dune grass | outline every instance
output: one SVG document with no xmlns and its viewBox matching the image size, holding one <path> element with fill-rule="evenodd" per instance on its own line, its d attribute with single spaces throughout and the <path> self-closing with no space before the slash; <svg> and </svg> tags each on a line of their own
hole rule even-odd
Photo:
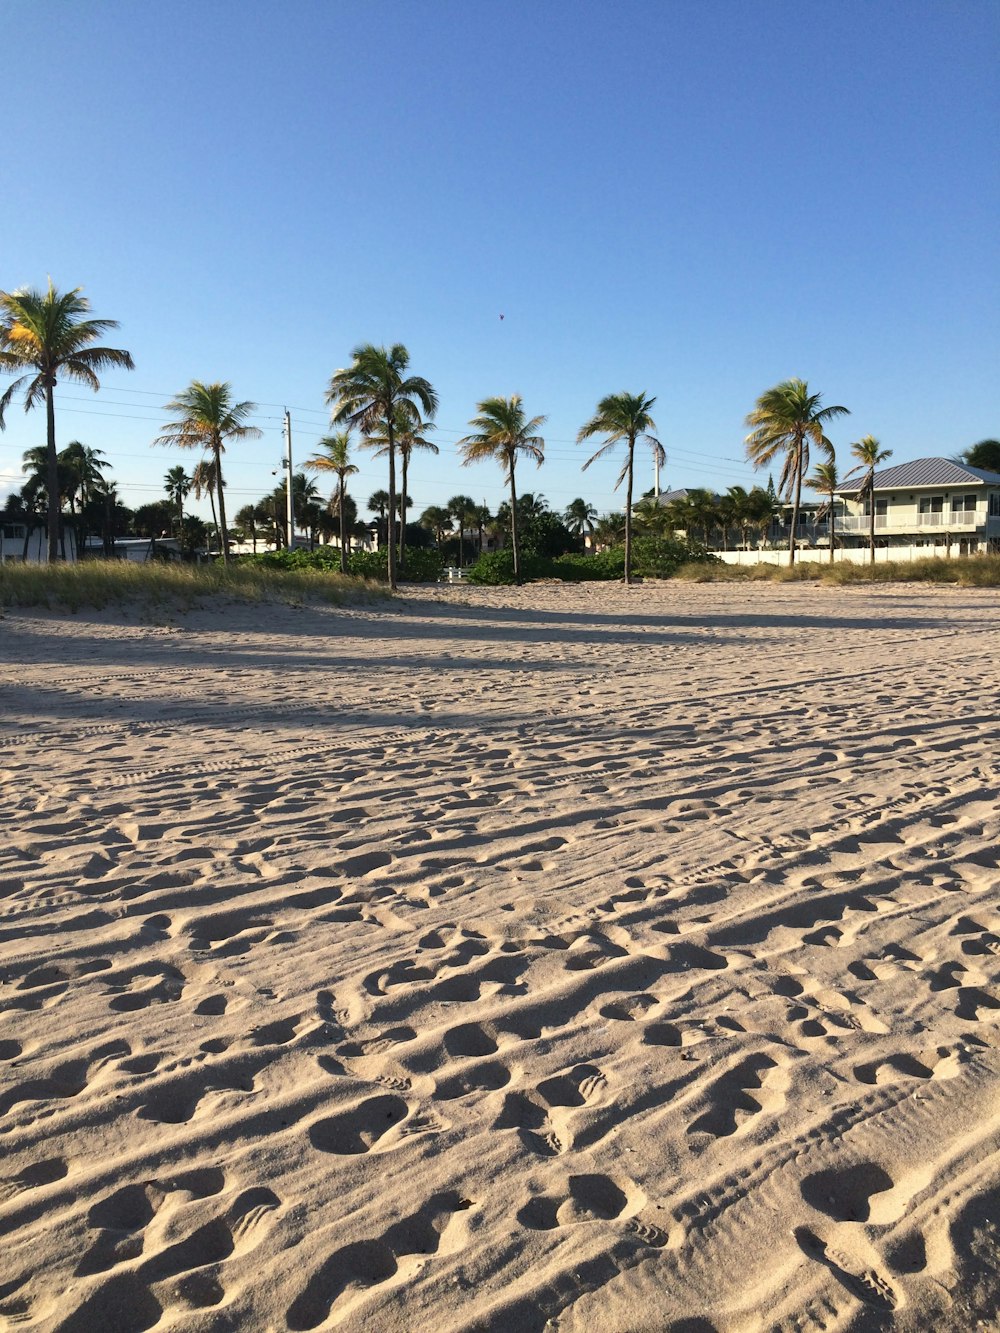
<svg viewBox="0 0 1000 1333">
<path fill-rule="evenodd" d="M 57 610 L 103 609 L 109 607 L 139 605 L 155 609 L 191 609 L 212 600 L 224 599 L 246 603 L 279 603 L 297 605 L 313 602 L 337 605 L 380 600 L 386 596 L 385 588 L 369 581 L 316 570 L 276 570 L 238 565 L 191 565 L 89 560 L 71 564 L 41 565 L 14 563 L 0 564 L 0 607 L 15 608 L 42 607 Z"/>
<path fill-rule="evenodd" d="M 740 566 L 722 564 L 691 564 L 680 567 L 675 577 L 695 582 L 795 582 L 810 581 L 836 585 L 901 582 L 950 584 L 965 587 L 1000 587 L 1000 555 L 979 555 L 965 558 L 928 557 L 920 560 L 856 564 L 800 559 L 792 567 L 767 564 Z"/>
</svg>

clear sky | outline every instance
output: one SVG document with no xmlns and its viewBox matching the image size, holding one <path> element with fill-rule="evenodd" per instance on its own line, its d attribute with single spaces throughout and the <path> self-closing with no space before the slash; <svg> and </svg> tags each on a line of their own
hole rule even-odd
<svg viewBox="0 0 1000 1333">
<path fill-rule="evenodd" d="M 992 0 L 792 0 L 576 0 L 419 0 L 129 3 L 4 0 L 4 128 L 0 180 L 0 288 L 81 286 L 97 314 L 121 322 L 110 344 L 131 350 L 137 370 L 107 375 L 99 394 L 65 382 L 57 393 L 58 446 L 76 438 L 105 451 L 126 504 L 162 498 L 166 470 L 195 456 L 150 446 L 166 419 L 162 404 L 194 379 L 231 381 L 236 396 L 258 402 L 262 440 L 230 448 L 226 470 L 230 512 L 272 490 L 281 453 L 280 408 L 292 409 L 296 467 L 329 426 L 323 391 L 358 342 L 402 343 L 439 392 L 439 459 L 418 458 L 412 472 L 415 512 L 462 492 L 495 506 L 503 496 L 500 471 L 488 462 L 462 469 L 453 446 L 482 397 L 520 392 L 530 414 L 547 413 L 545 467 L 519 472 L 519 487 L 543 493 L 555 509 L 582 495 L 603 512 L 616 506 L 614 457 L 581 474 L 576 432 L 603 395 L 624 389 L 654 394 L 668 487 L 765 483 L 743 460 L 744 418 L 763 389 L 794 375 L 853 413 L 833 428 L 845 472 L 849 441 L 874 433 L 897 461 L 952 453 L 998 433 L 1000 7 Z M 44 413 L 12 405 L 0 443 L 0 494 L 21 484 L 21 453 L 44 440 Z M 362 502 L 387 480 L 383 464 L 363 454 L 352 489 Z M 652 463 L 642 460 L 639 484 L 652 485 Z"/>
</svg>

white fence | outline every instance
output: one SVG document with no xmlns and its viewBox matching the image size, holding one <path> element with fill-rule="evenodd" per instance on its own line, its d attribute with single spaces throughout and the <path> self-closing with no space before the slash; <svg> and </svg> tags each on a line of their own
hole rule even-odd
<svg viewBox="0 0 1000 1333">
<path fill-rule="evenodd" d="M 956 540 L 952 545 L 950 553 L 945 546 L 876 546 L 875 563 L 918 560 L 933 557 L 945 557 L 949 555 L 954 558 L 965 556 Z M 725 564 L 745 566 L 760 564 L 787 566 L 789 562 L 789 551 L 777 550 L 714 552 Z M 836 549 L 834 563 L 868 564 L 871 560 L 870 548 Z M 796 562 L 830 563 L 829 549 L 796 547 Z"/>
</svg>

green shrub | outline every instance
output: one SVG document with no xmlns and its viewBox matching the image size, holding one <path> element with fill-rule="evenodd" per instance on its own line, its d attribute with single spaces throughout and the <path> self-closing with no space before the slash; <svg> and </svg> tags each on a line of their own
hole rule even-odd
<svg viewBox="0 0 1000 1333">
<path fill-rule="evenodd" d="M 633 573 L 643 577 L 670 578 L 685 564 L 698 563 L 711 565 L 722 562 L 699 543 L 678 540 L 674 538 L 664 538 L 640 536 L 633 541 L 632 562 Z M 622 568 L 624 572 L 624 553 L 621 551 Z"/>
<path fill-rule="evenodd" d="M 388 579 L 387 553 L 384 549 L 376 551 L 357 550 L 351 553 L 348 560 L 348 573 L 354 576 L 384 581 Z"/>
<path fill-rule="evenodd" d="M 399 579 L 407 582 L 426 583 L 439 581 L 442 577 L 445 563 L 442 553 L 434 548 L 406 547 L 402 564 L 399 571 Z M 385 563 L 385 553 L 380 551 L 380 555 Z"/>
<path fill-rule="evenodd" d="M 513 584 L 514 580 L 513 553 L 508 547 L 497 551 L 482 554 L 476 562 L 469 568 L 467 576 L 471 583 L 483 585 Z M 521 557 L 522 577 L 527 578 L 533 577 L 533 571 L 537 561 L 531 557 Z"/>
</svg>

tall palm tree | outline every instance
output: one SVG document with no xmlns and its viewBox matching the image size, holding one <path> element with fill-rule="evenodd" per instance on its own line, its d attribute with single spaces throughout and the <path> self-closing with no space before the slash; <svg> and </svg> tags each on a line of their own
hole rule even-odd
<svg viewBox="0 0 1000 1333">
<path fill-rule="evenodd" d="M 247 420 L 256 410 L 256 404 L 248 401 L 234 402 L 230 383 L 225 382 L 205 383 L 194 380 L 191 385 L 166 405 L 167 410 L 179 413 L 178 419 L 167 424 L 153 444 L 209 450 L 212 463 L 212 471 L 218 503 L 218 524 L 223 562 L 228 564 L 229 546 L 226 520 L 221 456 L 225 449 L 224 440 L 260 437 L 260 430 L 247 424 Z"/>
<path fill-rule="evenodd" d="M 544 458 L 544 439 L 537 433 L 546 420 L 545 415 L 526 419 L 521 396 L 516 394 L 508 398 L 498 396 L 485 399 L 477 404 L 477 415 L 468 423 L 477 430 L 457 442 L 463 454 L 463 466 L 490 457 L 501 463 L 510 491 L 510 513 L 514 579 L 518 585 L 522 582 L 517 533 L 517 500 L 515 480 L 516 459 L 520 453 L 533 458 L 540 467 Z"/>
<path fill-rule="evenodd" d="M 811 442 L 832 453 L 833 447 L 823 431 L 826 423 L 840 416 L 849 415 L 849 410 L 841 406 L 821 407 L 821 395 L 809 393 L 807 382 L 793 378 L 773 387 L 760 396 L 753 411 L 746 417 L 746 424 L 754 428 L 745 440 L 747 455 L 755 469 L 769 465 L 780 453 L 785 455 L 779 486 L 782 497 L 793 505 L 792 521 L 789 542 L 790 564 L 794 563 L 802 484 L 809 465 L 809 447 Z"/>
<path fill-rule="evenodd" d="M 806 481 L 806 485 L 824 496 L 824 502 L 816 512 L 817 522 L 827 515 L 829 524 L 829 560 L 832 565 L 835 558 L 835 498 L 840 482 L 835 458 L 831 455 L 827 460 L 816 465 L 812 474 Z"/>
<path fill-rule="evenodd" d="M 851 445 L 851 455 L 858 461 L 858 465 L 847 474 L 846 480 L 864 474 L 858 493 L 858 500 L 863 501 L 867 500 L 870 514 L 870 561 L 874 565 L 876 557 L 875 531 L 876 523 L 876 510 L 874 490 L 875 470 L 893 454 L 891 450 L 881 448 L 880 442 L 873 436 L 867 435 Z"/>
<path fill-rule="evenodd" d="M 581 547 L 585 547 L 585 534 L 593 534 L 595 522 L 598 516 L 596 508 L 582 498 L 577 498 L 570 502 L 564 513 L 563 519 L 569 531 L 580 539 Z"/>
<path fill-rule="evenodd" d="M 177 506 L 178 533 L 183 526 L 183 502 L 192 488 L 192 479 L 181 464 L 169 469 L 164 478 L 164 488 L 169 500 Z"/>
<path fill-rule="evenodd" d="M 406 347 L 398 343 L 388 349 L 363 343 L 352 350 L 352 365 L 334 372 L 325 399 L 333 407 L 332 420 L 334 424 L 348 423 L 359 428 L 364 436 L 372 437 L 380 428 L 384 428 L 389 467 L 388 536 L 387 572 L 390 589 L 395 591 L 397 584 L 397 569 L 395 531 L 396 507 L 396 476 L 395 472 L 397 407 L 408 403 L 416 419 L 431 419 L 437 411 L 438 400 L 435 391 L 425 378 L 406 375 L 410 358 Z"/>
<path fill-rule="evenodd" d="M 336 504 L 338 516 L 341 558 L 341 571 L 347 574 L 348 542 L 346 527 L 346 478 L 358 474 L 359 468 L 350 461 L 350 428 L 322 438 L 318 441 L 318 449 L 323 451 L 307 459 L 304 466 L 318 471 L 334 473 L 337 477 L 337 490 L 330 504 Z"/>
<path fill-rule="evenodd" d="M 578 432 L 578 443 L 598 435 L 606 436 L 605 442 L 583 465 L 583 470 L 618 444 L 624 441 L 627 447 L 625 461 L 615 484 L 615 489 L 627 478 L 625 514 L 625 560 L 624 575 L 626 586 L 631 582 L 632 526 L 632 505 L 635 445 L 640 439 L 648 443 L 659 466 L 665 466 L 666 456 L 663 447 L 651 432 L 656 429 L 656 424 L 650 414 L 655 398 L 647 398 L 645 393 L 633 394 L 622 392 L 606 396 L 598 404 L 595 414 Z"/>
<path fill-rule="evenodd" d="M 0 429 L 4 428 L 4 413 L 14 395 L 23 387 L 26 412 L 44 399 L 47 423 L 46 468 L 48 560 L 55 563 L 59 554 L 60 502 L 54 408 L 54 391 L 60 376 L 83 383 L 98 392 L 100 385 L 97 373 L 107 368 L 135 369 L 130 353 L 124 350 L 92 346 L 106 331 L 119 327 L 116 321 L 85 318 L 91 306 L 78 288 L 62 294 L 50 282 L 46 294 L 26 287 L 11 293 L 0 291 L 0 368 L 19 375 L 0 397 Z"/>
<path fill-rule="evenodd" d="M 439 454 L 438 446 L 426 437 L 426 432 L 433 431 L 434 427 L 422 421 L 414 405 L 404 400 L 397 404 L 394 425 L 395 444 L 401 459 L 401 483 L 399 505 L 401 520 L 399 531 L 399 564 L 403 563 L 405 553 L 406 511 L 410 504 L 408 485 L 409 463 L 414 450 L 419 449 Z M 362 440 L 362 447 L 374 449 L 374 457 L 387 456 L 389 448 L 388 431 L 382 426 Z"/>
</svg>

